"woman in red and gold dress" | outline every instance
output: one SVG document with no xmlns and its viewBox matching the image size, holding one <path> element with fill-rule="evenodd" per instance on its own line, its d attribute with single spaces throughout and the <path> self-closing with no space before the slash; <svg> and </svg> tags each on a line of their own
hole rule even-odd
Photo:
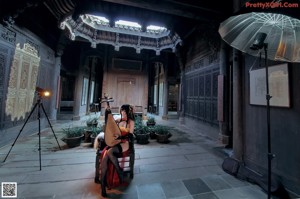
<svg viewBox="0 0 300 199">
<path fill-rule="evenodd" d="M 121 136 L 116 136 L 115 139 L 120 139 L 121 141 L 120 143 L 112 147 L 107 147 L 103 152 L 102 158 L 101 161 L 101 186 L 102 196 L 105 197 L 107 196 L 106 191 L 107 181 L 105 181 L 109 178 L 113 178 L 113 176 L 107 176 L 107 173 L 109 165 L 109 161 L 113 164 L 116 171 L 118 175 L 120 184 L 124 183 L 123 182 L 123 171 L 120 167 L 119 164 L 118 159 L 115 154 L 119 154 L 125 152 L 130 149 L 130 147 L 133 143 L 134 120 L 134 116 L 133 107 L 130 105 L 126 104 L 121 106 L 120 110 L 121 118 L 116 120 L 117 123 L 121 131 Z"/>
</svg>

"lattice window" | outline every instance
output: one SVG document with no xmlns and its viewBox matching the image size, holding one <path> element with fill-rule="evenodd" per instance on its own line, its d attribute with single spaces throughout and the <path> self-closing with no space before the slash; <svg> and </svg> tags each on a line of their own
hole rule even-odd
<svg viewBox="0 0 300 199">
<path fill-rule="evenodd" d="M 196 71 L 191 73 L 187 75 L 185 83 L 187 91 L 186 94 L 186 105 L 185 114 L 189 117 L 195 118 L 212 124 L 218 124 L 217 119 L 217 91 L 218 83 L 217 79 L 219 72 L 217 65 L 201 71 Z"/>
</svg>

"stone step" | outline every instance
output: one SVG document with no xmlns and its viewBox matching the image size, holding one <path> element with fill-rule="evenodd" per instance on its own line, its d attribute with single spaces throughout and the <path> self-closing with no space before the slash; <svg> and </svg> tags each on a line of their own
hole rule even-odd
<svg viewBox="0 0 300 199">
<path fill-rule="evenodd" d="M 73 113 L 61 113 L 57 114 L 57 120 L 72 120 L 73 118 Z"/>
</svg>

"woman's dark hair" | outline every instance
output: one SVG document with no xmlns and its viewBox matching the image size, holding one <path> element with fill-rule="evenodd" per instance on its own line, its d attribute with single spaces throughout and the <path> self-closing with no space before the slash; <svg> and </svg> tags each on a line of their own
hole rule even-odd
<svg viewBox="0 0 300 199">
<path fill-rule="evenodd" d="M 127 121 L 128 119 L 135 120 L 135 118 L 133 108 L 132 106 L 128 104 L 125 104 L 121 106 L 120 111 L 120 115 L 121 113 L 121 111 L 124 110 L 126 112 L 127 116 Z"/>
</svg>

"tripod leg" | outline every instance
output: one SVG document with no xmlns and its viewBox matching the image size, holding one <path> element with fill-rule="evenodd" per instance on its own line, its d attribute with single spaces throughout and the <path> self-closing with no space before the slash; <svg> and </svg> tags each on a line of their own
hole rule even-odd
<svg viewBox="0 0 300 199">
<path fill-rule="evenodd" d="M 44 108 L 43 104 L 41 102 L 41 106 L 44 113 L 47 119 L 49 125 L 52 131 L 58 145 L 60 150 L 61 150 L 61 148 L 58 141 L 53 129 L 53 128 L 48 117 Z"/>
<path fill-rule="evenodd" d="M 41 171 L 41 129 L 40 114 L 40 109 L 41 103 L 39 100 L 38 111 L 38 129 L 39 143 L 39 150 L 38 148 L 39 152 L 39 157 L 40 169 Z"/>
<path fill-rule="evenodd" d="M 3 162 L 5 162 L 12 149 L 15 144 L 21 133 L 28 121 L 34 111 L 38 104 L 38 101 L 34 106 L 32 110 L 27 118 L 20 131 L 19 132 L 19 133 L 13 143 Z"/>
</svg>

